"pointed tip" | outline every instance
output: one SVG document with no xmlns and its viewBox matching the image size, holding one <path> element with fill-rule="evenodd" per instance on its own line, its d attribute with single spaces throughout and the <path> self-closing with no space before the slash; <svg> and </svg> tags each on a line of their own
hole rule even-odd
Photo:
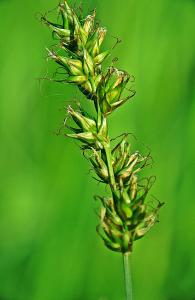
<svg viewBox="0 0 195 300">
<path fill-rule="evenodd" d="M 53 59 L 56 59 L 57 57 L 54 51 L 52 51 L 48 48 L 46 46 L 46 51 L 48 52 L 48 56 Z"/>
<path fill-rule="evenodd" d="M 69 105 L 68 104 L 67 111 L 70 115 L 73 111 L 72 107 Z"/>
<path fill-rule="evenodd" d="M 94 19 L 96 16 L 97 12 L 96 7 L 93 11 L 92 15 Z"/>
<path fill-rule="evenodd" d="M 66 9 L 67 10 L 71 10 L 71 7 L 69 6 L 67 1 L 65 0 L 64 1 L 64 5 Z"/>
</svg>

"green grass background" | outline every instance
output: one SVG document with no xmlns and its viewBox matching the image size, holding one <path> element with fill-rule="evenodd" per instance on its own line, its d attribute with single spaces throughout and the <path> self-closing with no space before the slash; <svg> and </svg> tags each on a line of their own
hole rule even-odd
<svg viewBox="0 0 195 300">
<path fill-rule="evenodd" d="M 64 105 L 75 96 L 79 99 L 79 94 L 75 88 L 46 81 L 35 80 L 55 68 L 52 63 L 47 64 L 45 47 L 53 44 L 49 31 L 37 19 L 36 12 L 44 12 L 56 6 L 57 2 L 53 0 L 26 1 L 0 0 L 0 32 L 1 36 L 0 49 L 0 138 L 1 144 L 0 173 L 0 300 L 124 300 L 122 260 L 121 256 L 107 250 L 96 234 L 95 227 L 98 221 L 95 212 L 97 205 L 91 197 L 101 189 L 91 177 L 88 163 L 82 156 L 77 145 L 72 141 L 53 134 L 59 127 L 65 115 Z M 136 242 L 132 258 L 134 300 L 195 300 L 195 244 L 194 240 L 195 218 L 194 181 L 195 155 L 195 34 L 195 2 L 191 0 L 125 0 L 87 1 L 83 0 L 85 13 L 96 7 L 98 11 L 98 17 L 108 30 L 107 46 L 111 46 L 115 41 L 112 36 L 120 37 L 123 42 L 114 51 L 113 55 L 120 58 L 118 66 L 135 75 L 137 94 L 133 101 L 120 108 L 110 119 L 110 130 L 113 136 L 126 132 L 132 132 L 143 142 L 151 148 L 155 163 L 152 173 L 158 177 L 152 192 L 159 200 L 167 202 L 161 212 L 161 221 L 143 240 Z"/>
</svg>

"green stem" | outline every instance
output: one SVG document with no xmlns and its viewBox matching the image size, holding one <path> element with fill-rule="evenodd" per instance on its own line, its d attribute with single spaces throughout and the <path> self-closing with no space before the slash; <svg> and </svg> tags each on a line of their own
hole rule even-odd
<svg viewBox="0 0 195 300">
<path fill-rule="evenodd" d="M 107 160 L 107 164 L 110 178 L 110 183 L 113 190 L 116 190 L 116 184 L 115 179 L 114 172 L 112 164 L 112 158 L 110 146 L 110 142 L 106 144 L 105 143 L 104 147 L 106 155 Z"/>
<path fill-rule="evenodd" d="M 132 282 L 130 266 L 129 261 L 129 253 L 125 253 L 124 252 L 123 257 L 124 274 L 125 284 L 126 300 L 130 300 L 134 299 L 132 297 Z"/>
<path fill-rule="evenodd" d="M 106 120 L 106 128 L 104 129 L 106 133 L 106 141 L 104 144 L 104 148 L 106 155 L 107 165 L 110 179 L 110 183 L 111 191 L 114 190 L 116 190 L 116 184 L 115 179 L 114 172 L 112 164 L 112 157 L 110 145 L 110 140 L 108 134 L 108 130 L 107 117 L 102 114 L 99 104 L 99 102 L 96 103 L 97 107 L 97 118 L 98 128 L 100 128 L 101 124 L 103 119 Z"/>
</svg>

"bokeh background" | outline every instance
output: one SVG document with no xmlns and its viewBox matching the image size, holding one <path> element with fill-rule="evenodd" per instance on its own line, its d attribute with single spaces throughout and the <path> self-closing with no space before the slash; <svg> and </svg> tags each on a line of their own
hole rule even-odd
<svg viewBox="0 0 195 300">
<path fill-rule="evenodd" d="M 44 12 L 53 8 L 58 4 L 55 0 L 19 0 L 0 0 L 0 52 L 0 136 L 1 145 L 0 169 L 0 300 L 124 300 L 122 260 L 121 256 L 106 250 L 95 231 L 95 227 L 98 221 L 95 211 L 97 207 L 92 195 L 101 191 L 101 187 L 92 178 L 87 161 L 81 155 L 78 145 L 55 134 L 65 115 L 64 107 L 69 100 L 80 95 L 76 88 L 36 79 L 44 76 L 56 67 L 46 61 L 46 47 L 52 45 L 51 36 L 47 28 L 41 25 L 39 12 Z M 151 148 L 155 163 L 151 172 L 158 177 L 152 192 L 157 198 L 166 203 L 161 212 L 160 223 L 142 240 L 136 243 L 132 257 L 134 300 L 195 300 L 195 203 L 194 194 L 195 142 L 195 0 L 125 0 L 87 1 L 83 0 L 85 14 L 97 7 L 98 17 L 108 30 L 107 47 L 113 45 L 117 36 L 124 41 L 114 50 L 113 55 L 119 57 L 118 67 L 124 68 L 136 77 L 136 97 L 113 114 L 110 123 L 110 131 L 114 137 L 124 132 L 133 132 L 139 140 Z"/>
</svg>

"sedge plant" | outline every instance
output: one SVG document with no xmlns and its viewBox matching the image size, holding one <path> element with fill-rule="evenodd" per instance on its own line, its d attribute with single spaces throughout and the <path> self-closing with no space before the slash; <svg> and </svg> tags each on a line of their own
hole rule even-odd
<svg viewBox="0 0 195 300">
<path fill-rule="evenodd" d="M 86 99 L 86 107 L 91 102 L 94 107 L 94 114 L 90 115 L 84 107 L 78 102 L 75 107 L 68 106 L 64 125 L 66 129 L 65 136 L 81 141 L 81 149 L 91 165 L 99 181 L 108 186 L 110 191 L 107 196 L 95 196 L 101 203 L 97 232 L 108 249 L 122 254 L 123 258 L 126 299 L 132 300 L 132 289 L 129 257 L 133 250 L 134 241 L 142 238 L 153 226 L 158 220 L 158 211 L 162 204 L 160 202 L 154 207 L 146 203 L 148 193 L 154 182 L 154 177 L 143 178 L 141 174 L 144 168 L 150 164 L 151 160 L 150 154 L 144 155 L 138 151 L 132 151 L 128 138 L 128 133 L 121 134 L 119 142 L 115 144 L 109 135 L 108 122 L 110 115 L 131 98 L 135 95 L 135 91 L 127 87 L 133 77 L 126 71 L 116 68 L 113 63 L 108 67 L 103 67 L 105 61 L 111 54 L 110 50 L 102 51 L 102 44 L 106 36 L 106 29 L 99 26 L 95 20 L 96 14 L 95 10 L 84 19 L 64 0 L 57 6 L 58 18 L 58 23 L 52 22 L 46 16 L 42 16 L 42 21 L 51 29 L 53 36 L 57 41 L 57 45 L 48 51 L 48 56 L 59 65 L 63 72 L 59 81 L 63 83 L 75 84 Z M 129 94 L 123 96 L 127 89 Z"/>
</svg>

